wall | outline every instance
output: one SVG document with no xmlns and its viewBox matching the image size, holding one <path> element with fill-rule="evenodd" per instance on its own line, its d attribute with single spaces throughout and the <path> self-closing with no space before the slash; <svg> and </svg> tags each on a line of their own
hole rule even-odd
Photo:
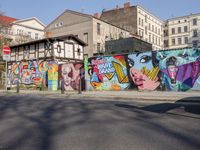
<svg viewBox="0 0 200 150">
<path fill-rule="evenodd" d="M 9 74 L 10 84 L 13 85 L 15 85 L 18 80 L 20 84 L 31 85 L 41 86 L 41 84 L 46 85 L 46 79 L 48 67 L 48 62 L 44 61 L 24 61 L 20 62 L 13 62 L 13 63 L 9 65 Z"/>
<path fill-rule="evenodd" d="M 29 85 L 35 85 L 36 87 L 40 87 L 43 85 L 44 87 L 48 87 L 48 90 L 54 91 L 58 90 L 58 87 L 61 86 L 61 82 L 63 79 L 64 83 L 64 87 L 66 91 L 71 90 L 77 90 L 79 89 L 80 69 L 82 74 L 84 74 L 84 70 L 85 69 L 81 70 L 82 64 L 78 63 L 70 63 L 57 65 L 59 64 L 54 61 L 37 61 L 33 61 L 17 62 L 13 62 L 13 63 L 9 65 L 9 73 L 10 85 L 16 85 L 18 80 L 20 84 Z M 81 79 L 82 81 L 82 89 L 84 89 L 84 76 L 82 75 Z"/>
<path fill-rule="evenodd" d="M 63 81 L 64 83 L 64 88 L 66 91 L 71 90 L 78 90 L 79 88 L 80 71 L 80 69 L 82 66 L 82 64 L 75 63 L 77 64 L 71 63 L 67 63 L 69 64 L 63 64 L 59 66 L 59 74 L 60 72 L 59 77 L 60 81 Z"/>
<path fill-rule="evenodd" d="M 200 49 L 184 49 L 180 50 L 158 51 L 130 54 L 110 56 L 104 56 L 92 57 L 84 61 L 86 77 L 87 85 L 87 90 L 125 90 L 129 89 L 142 90 L 156 90 L 179 91 L 196 90 L 200 90 Z"/>
</svg>

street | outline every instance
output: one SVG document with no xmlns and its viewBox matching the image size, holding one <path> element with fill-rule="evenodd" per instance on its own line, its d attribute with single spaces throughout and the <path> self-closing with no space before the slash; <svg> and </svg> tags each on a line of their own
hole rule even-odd
<svg viewBox="0 0 200 150">
<path fill-rule="evenodd" d="M 0 97 L 0 149 L 33 150 L 116 150 L 199 150 L 200 146 L 200 105 L 199 101 L 191 101 L 191 104 L 187 99 L 178 101 L 174 103 L 170 102 L 165 102 L 141 101 L 137 100 L 133 101 L 111 100 L 106 99 L 94 100 L 69 99 L 61 97 L 55 98 L 57 97 L 22 94 L 23 95 L 3 94 Z"/>
</svg>

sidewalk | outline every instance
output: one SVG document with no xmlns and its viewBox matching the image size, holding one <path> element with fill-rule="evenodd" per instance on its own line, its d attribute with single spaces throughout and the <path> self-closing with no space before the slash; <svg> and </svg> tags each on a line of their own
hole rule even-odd
<svg viewBox="0 0 200 150">
<path fill-rule="evenodd" d="M 200 91 L 177 92 L 157 91 L 85 91 L 81 93 L 83 94 L 78 94 L 78 91 L 65 91 L 65 94 L 61 94 L 61 91 L 54 91 L 56 92 L 48 91 L 28 90 L 20 90 L 20 94 L 36 95 L 54 97 L 59 97 L 81 99 L 100 99 L 104 100 L 108 99 L 113 100 L 137 100 L 166 101 L 170 101 L 187 100 L 193 100 L 198 101 L 198 99 L 200 103 Z M 0 95 L 5 94 L 9 94 L 14 95 L 12 94 L 17 94 L 16 91 L 12 90 L 7 93 L 5 92 L 7 91 L 0 90 Z"/>
</svg>

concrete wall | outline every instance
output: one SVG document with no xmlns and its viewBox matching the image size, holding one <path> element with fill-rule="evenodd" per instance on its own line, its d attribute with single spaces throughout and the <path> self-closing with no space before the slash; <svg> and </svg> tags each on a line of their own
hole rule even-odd
<svg viewBox="0 0 200 150">
<path fill-rule="evenodd" d="M 130 89 L 141 90 L 158 90 L 179 91 L 196 90 L 200 90 L 200 49 L 181 49 L 183 50 L 163 51 L 158 51 L 139 53 L 133 53 L 122 55 L 106 56 L 102 56 L 92 57 L 85 61 L 86 86 L 87 90 L 126 90 Z"/>
</svg>

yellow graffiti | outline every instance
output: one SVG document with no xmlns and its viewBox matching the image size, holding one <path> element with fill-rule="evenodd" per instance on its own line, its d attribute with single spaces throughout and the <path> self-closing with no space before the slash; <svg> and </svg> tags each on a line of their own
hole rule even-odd
<svg viewBox="0 0 200 150">
<path fill-rule="evenodd" d="M 124 72 L 121 65 L 115 62 L 112 62 L 114 69 L 115 67 L 116 75 L 117 73 L 119 83 L 128 83 L 129 81 L 128 76 L 124 74 Z"/>
<path fill-rule="evenodd" d="M 106 73 L 105 76 L 110 80 L 113 78 L 114 74 L 115 73 Z"/>
<path fill-rule="evenodd" d="M 144 66 L 141 70 L 142 73 L 148 77 L 150 78 L 148 79 L 155 80 L 157 79 L 157 76 L 159 72 L 159 68 L 158 67 L 154 67 L 150 70 L 149 70 L 145 67 Z"/>
</svg>

